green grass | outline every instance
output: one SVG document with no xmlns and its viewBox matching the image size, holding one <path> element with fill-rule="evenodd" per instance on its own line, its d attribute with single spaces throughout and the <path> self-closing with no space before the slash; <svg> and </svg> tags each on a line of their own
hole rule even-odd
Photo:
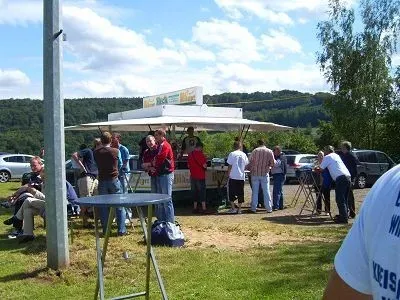
<svg viewBox="0 0 400 300">
<path fill-rule="evenodd" d="M 168 295 L 170 299 L 320 299 L 332 266 L 333 258 L 349 226 L 309 226 L 272 222 L 258 215 L 226 216 L 178 216 L 184 232 L 190 233 L 197 228 L 204 235 L 203 240 L 210 239 L 209 232 L 213 230 L 220 235 L 216 243 L 193 243 L 189 233 L 187 247 L 179 249 L 169 248 L 154 248 Z M 0 299 L 91 299 L 93 295 L 96 279 L 95 246 L 93 231 L 81 229 L 79 220 L 76 225 L 75 240 L 70 249 L 71 264 L 68 269 L 58 272 L 46 268 L 45 234 L 40 218 L 35 219 L 37 239 L 30 244 L 21 245 L 15 240 L 9 240 L 6 233 L 10 229 L 1 223 L 11 214 L 6 210 L 0 208 Z M 137 228 L 126 237 L 110 239 L 109 251 L 106 262 L 105 273 L 106 296 L 110 297 L 144 290 L 145 268 L 144 246 L 142 242 L 142 234 Z M 18 183 L 0 184 L 0 198 L 7 196 L 18 187 Z M 250 244 L 263 233 L 262 239 L 275 238 L 283 235 L 285 239 L 269 244 Z M 151 287 L 151 300 L 160 298 L 154 273 L 152 274 Z M 222 247 L 224 236 L 230 236 L 230 243 L 237 241 L 237 246 Z M 125 260 L 122 256 L 123 251 L 129 252 L 129 259 Z"/>
</svg>

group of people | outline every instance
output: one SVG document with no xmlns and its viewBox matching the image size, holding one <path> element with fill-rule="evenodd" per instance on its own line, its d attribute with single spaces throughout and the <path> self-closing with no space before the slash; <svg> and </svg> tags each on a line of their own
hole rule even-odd
<svg viewBox="0 0 400 300">
<path fill-rule="evenodd" d="M 238 138 L 233 145 L 234 151 L 229 154 L 227 159 L 229 180 L 228 185 L 228 196 L 231 204 L 231 208 L 228 213 L 235 213 L 240 214 L 242 211 L 242 204 L 244 201 L 244 184 L 246 176 L 246 171 L 248 171 L 252 190 L 251 205 L 250 212 L 257 213 L 259 193 L 260 186 L 263 194 L 263 200 L 267 213 L 278 210 L 284 209 L 283 198 L 283 183 L 284 185 L 287 169 L 287 163 L 286 158 L 280 146 L 275 146 L 273 150 L 266 147 L 263 140 L 258 140 L 256 148 L 248 155 L 243 150 L 243 145 Z M 270 192 L 270 173 L 273 178 L 273 188 L 272 199 Z M 236 199 L 238 203 L 236 208 Z"/>
<path fill-rule="evenodd" d="M 129 178 L 129 151 L 121 142 L 121 134 L 115 133 L 103 132 L 100 137 L 95 139 L 93 147 L 89 147 L 85 144 L 80 145 L 79 150 L 72 154 L 72 160 L 78 168 L 77 185 L 80 197 L 88 197 L 98 194 L 115 194 L 127 192 L 127 178 Z M 8 198 L 8 205 L 14 207 L 14 215 L 3 223 L 7 225 L 13 225 L 16 229 L 9 237 L 19 237 L 21 242 L 27 242 L 34 239 L 33 228 L 34 215 L 45 216 L 45 200 L 44 189 L 45 177 L 43 161 L 38 155 L 31 160 L 31 167 L 32 171 L 22 182 L 22 186 Z M 152 192 L 172 195 L 172 187 L 174 175 L 175 162 L 171 147 L 165 138 L 166 134 L 164 130 L 155 130 L 154 136 L 147 136 L 146 141 L 148 147 L 144 156 L 143 167 L 150 175 L 152 179 Z M 75 203 L 78 197 L 72 185 L 66 180 L 67 201 L 73 212 L 79 212 L 82 217 L 84 228 L 93 228 L 89 221 L 89 217 L 94 214 L 86 207 L 79 207 Z M 159 221 L 175 222 L 174 209 L 172 199 L 168 202 L 156 206 L 156 216 Z M 119 206 L 116 210 L 116 219 L 119 237 L 127 234 L 125 221 L 129 211 Z M 109 215 L 109 208 L 98 208 L 99 218 L 104 232 L 105 232 Z"/>
<path fill-rule="evenodd" d="M 119 133 L 102 132 L 100 139 L 100 143 L 91 149 L 82 144 L 80 151 L 73 154 L 73 157 L 81 167 L 82 172 L 77 182 L 80 197 L 88 197 L 97 193 L 100 195 L 126 193 L 128 184 L 130 167 L 129 162 L 129 150 L 121 143 L 122 139 Z M 170 144 L 166 140 L 164 130 L 161 129 L 154 131 L 154 135 L 148 135 L 145 140 L 148 148 L 143 152 L 143 162 L 142 166 L 149 174 L 151 178 L 151 191 L 155 193 L 163 193 L 172 196 L 173 173 L 175 164 Z M 172 199 L 166 203 L 157 205 L 156 210 L 156 216 L 159 221 L 175 222 L 174 209 Z M 118 229 L 117 236 L 123 236 L 127 234 L 125 222 L 127 216 L 129 217 L 130 211 L 122 207 L 116 207 L 116 220 Z M 99 215 L 103 230 L 105 232 L 110 210 L 106 208 L 99 208 Z M 86 214 L 82 214 L 84 226 L 88 225 Z M 86 212 L 88 208 L 82 208 L 82 211 Z"/>
<path fill-rule="evenodd" d="M 353 190 L 354 182 L 357 176 L 357 165 L 359 162 L 357 158 L 351 151 L 351 142 L 345 141 L 341 143 L 341 148 L 337 154 L 332 146 L 326 146 L 323 152 L 318 152 L 318 162 L 315 170 L 321 173 L 322 183 L 317 198 L 317 213 L 321 213 L 322 209 L 322 199 L 324 199 L 325 206 L 325 210 L 328 214 L 330 211 L 330 192 L 333 181 L 335 184 L 335 196 L 339 214 L 333 219 L 337 223 L 348 223 L 348 218 L 355 218 L 355 204 Z"/>
<path fill-rule="evenodd" d="M 268 214 L 275 210 L 280 210 L 284 209 L 283 193 L 283 185 L 286 179 L 287 165 L 286 158 L 280 146 L 275 146 L 272 150 L 266 147 L 262 140 L 257 140 L 257 146 L 248 156 L 243 151 L 243 146 L 238 139 L 233 144 L 234 151 L 229 154 L 227 161 L 229 165 L 228 170 L 229 177 L 228 188 L 228 195 L 231 206 L 229 213 L 241 213 L 241 207 L 244 200 L 244 190 L 245 172 L 248 171 L 252 190 L 251 205 L 250 212 L 256 213 L 259 202 L 259 191 L 261 187 L 263 197 L 263 204 Z M 355 218 L 355 204 L 353 190 L 354 182 L 357 176 L 357 165 L 359 162 L 356 156 L 351 152 L 351 143 L 346 141 L 341 144 L 341 149 L 338 155 L 332 146 L 326 146 L 323 152 L 318 152 L 318 161 L 315 171 L 321 172 L 322 182 L 317 197 L 317 213 L 322 213 L 322 199 L 324 199 L 326 213 L 330 213 L 330 192 L 333 181 L 335 185 L 336 202 L 338 207 L 339 213 L 333 220 L 337 223 L 347 223 L 349 218 Z M 272 176 L 273 182 L 273 187 L 272 198 L 270 192 L 270 176 Z M 234 204 L 237 199 L 238 205 Z"/>
</svg>

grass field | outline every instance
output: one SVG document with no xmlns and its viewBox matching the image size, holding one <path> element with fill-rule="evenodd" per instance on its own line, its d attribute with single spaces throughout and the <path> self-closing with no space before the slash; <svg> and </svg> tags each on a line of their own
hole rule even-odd
<svg viewBox="0 0 400 300">
<path fill-rule="evenodd" d="M 155 247 L 155 252 L 167 292 L 170 299 L 320 299 L 331 269 L 334 256 L 341 242 L 351 225 L 334 225 L 327 216 L 311 218 L 307 216 L 296 218 L 300 206 L 269 214 L 216 215 L 194 216 L 190 214 L 190 208 L 177 210 L 177 217 L 186 236 L 186 246 L 179 249 Z M 9 240 L 7 236 L 10 228 L 1 223 L 12 214 L 9 210 L 0 208 L 0 299 L 92 299 L 96 280 L 95 241 L 93 231 L 81 228 L 80 222 L 76 221 L 74 242 L 70 247 L 71 266 L 67 269 L 57 272 L 46 268 L 45 234 L 42 221 L 38 216 L 35 221 L 37 238 L 29 244 L 18 244 L 17 240 Z M 144 290 L 145 266 L 143 237 L 136 220 L 134 230 L 130 227 L 130 234 L 125 237 L 111 237 L 105 268 L 106 297 L 111 297 Z M 18 183 L 0 184 L 0 198 L 4 199 L 18 187 Z M 297 188 L 295 185 L 285 185 L 286 202 L 290 203 Z M 151 299 L 160 299 L 155 276 L 152 275 L 151 288 Z M 358 207 L 368 190 L 358 190 L 355 194 Z M 123 251 L 129 252 L 129 259 L 123 259 Z M 247 187 L 247 200 L 250 195 Z"/>
</svg>

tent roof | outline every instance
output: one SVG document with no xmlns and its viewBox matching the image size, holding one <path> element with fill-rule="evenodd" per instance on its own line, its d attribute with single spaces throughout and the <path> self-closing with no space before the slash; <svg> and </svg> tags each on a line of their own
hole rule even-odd
<svg viewBox="0 0 400 300">
<path fill-rule="evenodd" d="M 273 123 L 256 121 L 247 119 L 223 117 L 207 117 L 203 116 L 199 117 L 189 116 L 191 117 L 173 116 L 160 116 L 158 117 L 139 118 L 120 120 L 82 124 L 74 126 L 66 127 L 65 130 L 74 131 L 102 130 L 123 131 L 135 131 L 144 132 L 149 130 L 149 128 L 153 129 L 175 125 L 175 130 L 183 130 L 189 126 L 193 126 L 199 131 L 234 131 L 239 129 L 244 126 L 250 126 L 249 131 L 258 131 L 263 132 L 267 131 L 288 130 L 293 128 Z"/>
</svg>

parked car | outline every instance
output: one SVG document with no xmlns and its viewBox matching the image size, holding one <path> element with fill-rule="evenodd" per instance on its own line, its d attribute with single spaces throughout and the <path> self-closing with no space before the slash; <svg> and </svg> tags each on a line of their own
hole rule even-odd
<svg viewBox="0 0 400 300">
<path fill-rule="evenodd" d="M 358 174 L 355 183 L 355 187 L 362 189 L 366 187 L 374 184 L 378 178 L 395 165 L 394 161 L 386 154 L 384 152 L 373 150 L 353 150 L 353 152 L 357 157 L 361 164 L 357 168 Z"/>
<path fill-rule="evenodd" d="M 313 167 L 317 158 L 317 155 L 311 154 L 296 154 L 294 155 L 286 155 L 287 162 L 288 168 L 287 167 L 286 181 L 289 182 L 290 180 L 294 180 L 297 179 L 296 174 L 296 170 L 303 167 Z"/>
<path fill-rule="evenodd" d="M 290 155 L 301 154 L 299 151 L 290 149 L 282 149 L 282 152 L 286 155 Z"/>
<path fill-rule="evenodd" d="M 30 164 L 30 160 L 35 156 L 23 154 L 4 154 L 0 156 L 0 183 L 7 182 L 11 179 L 21 179 L 23 174 L 31 171 Z"/>
</svg>

